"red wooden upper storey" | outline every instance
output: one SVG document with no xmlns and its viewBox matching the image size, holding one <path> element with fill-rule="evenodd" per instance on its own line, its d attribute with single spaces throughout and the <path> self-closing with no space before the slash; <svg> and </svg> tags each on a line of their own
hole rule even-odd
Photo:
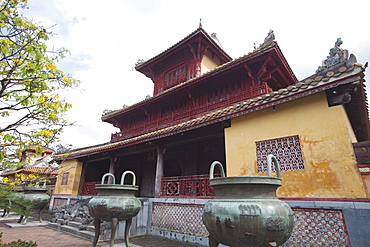
<svg viewBox="0 0 370 247">
<path fill-rule="evenodd" d="M 202 28 L 198 28 L 198 29 L 186 37 L 182 40 L 163 52 L 147 61 L 137 64 L 136 70 L 151 78 L 154 84 L 154 96 L 177 84 L 199 76 L 201 71 L 201 62 L 205 56 L 209 58 L 213 64 L 213 67 L 223 64 L 232 60 L 230 56 L 223 51 L 218 45 Z"/>
<path fill-rule="evenodd" d="M 182 41 L 159 55 L 142 64 L 137 65 L 137 69 L 153 79 L 155 85 L 154 96 L 131 106 L 107 114 L 102 117 L 103 121 L 108 122 L 119 128 L 120 132 L 112 134 L 111 143 L 147 133 L 196 118 L 210 112 L 262 95 L 284 88 L 297 82 L 297 80 L 276 43 L 273 42 L 267 45 L 263 45 L 249 54 L 234 60 L 225 60 L 229 57 L 215 44 L 208 44 L 204 43 L 209 37 L 201 27 Z M 194 74 L 194 65 L 207 69 L 207 64 L 215 65 L 214 60 L 218 60 L 220 65 L 202 74 Z M 186 47 L 193 46 L 201 47 L 195 52 L 186 53 Z M 193 58 L 202 55 L 204 60 Z M 184 45 L 188 40 L 191 45 Z M 208 61 L 204 61 L 206 56 Z M 198 40 L 197 44 L 194 40 Z"/>
</svg>

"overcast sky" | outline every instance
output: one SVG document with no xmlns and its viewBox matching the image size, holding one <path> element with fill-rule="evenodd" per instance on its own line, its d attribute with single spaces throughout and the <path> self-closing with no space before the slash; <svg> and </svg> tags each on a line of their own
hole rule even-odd
<svg viewBox="0 0 370 247">
<path fill-rule="evenodd" d="M 89 0 L 29 0 L 29 9 L 23 13 L 55 34 L 47 45 L 51 48 L 64 46 L 70 50 L 71 54 L 59 64 L 59 68 L 83 82 L 77 90 L 71 90 L 64 94 L 68 102 L 72 103 L 73 107 L 66 116 L 70 122 L 76 122 L 76 126 L 65 129 L 61 140 L 63 144 L 71 144 L 77 148 L 109 142 L 111 134 L 119 130 L 100 120 L 104 109 L 116 110 L 125 105 L 131 105 L 144 99 L 148 94 L 152 95 L 153 85 L 151 80 L 133 69 L 137 59 L 147 60 L 155 56 L 179 41 L 198 28 L 202 18 L 202 26 L 208 34 L 215 32 L 224 50 L 233 58 L 237 58 L 253 50 L 253 44 L 261 44 L 270 29 L 274 30 L 276 40 L 297 78 L 301 80 L 313 74 L 317 68 L 326 57 L 338 37 L 342 37 L 343 43 L 342 47 L 355 55 L 360 63 L 364 64 L 370 60 L 370 35 L 369 22 L 370 0 L 348 1 L 283 1 L 252 1 L 214 0 L 210 1 L 194 0 L 179 1 L 173 0 L 111 0 L 107 1 Z"/>
</svg>

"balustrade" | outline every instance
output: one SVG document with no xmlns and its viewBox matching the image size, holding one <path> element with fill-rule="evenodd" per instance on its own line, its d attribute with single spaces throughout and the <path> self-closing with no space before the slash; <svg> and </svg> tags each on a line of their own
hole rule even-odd
<svg viewBox="0 0 370 247">
<path fill-rule="evenodd" d="M 194 175 L 192 176 L 162 177 L 161 188 L 161 197 L 177 197 L 175 198 L 188 197 L 205 198 L 214 197 L 215 193 L 214 189 L 210 186 L 209 179 L 209 175 Z M 220 173 L 214 176 L 216 177 L 220 177 Z"/>
<path fill-rule="evenodd" d="M 80 195 L 83 196 L 94 196 L 98 194 L 98 192 L 95 188 L 96 183 L 97 184 L 100 184 L 101 182 L 102 181 L 99 181 L 95 182 L 84 182 L 82 188 Z"/>
<path fill-rule="evenodd" d="M 184 119 L 189 117 L 189 110 L 186 109 L 184 110 L 179 111 L 174 114 L 174 120 L 179 120 Z"/>
<path fill-rule="evenodd" d="M 215 193 L 214 189 L 210 186 L 209 179 L 209 174 L 205 175 L 182 176 L 172 177 L 162 177 L 161 186 L 161 197 L 165 197 L 169 198 L 174 197 L 178 198 L 187 197 L 205 198 L 209 198 L 214 197 Z M 95 189 L 95 185 L 101 183 L 101 181 L 97 181 L 95 182 L 84 182 L 82 188 L 80 195 L 83 196 L 96 196 L 99 192 Z M 215 174 L 214 177 L 220 177 L 220 174 Z"/>
<path fill-rule="evenodd" d="M 131 128 L 125 129 L 124 131 L 112 134 L 111 138 L 111 142 L 115 142 L 143 134 L 163 128 L 171 125 L 175 123 L 188 121 L 196 116 L 204 115 L 211 111 L 221 108 L 226 107 L 241 101 L 267 94 L 271 93 L 272 90 L 265 81 L 263 84 L 257 87 L 253 87 L 247 90 L 242 91 L 237 93 L 232 93 L 228 94 L 224 97 L 210 101 L 203 105 L 199 106 L 192 107 L 179 111 L 173 112 L 162 117 L 161 117 L 155 121 L 141 124 Z"/>
</svg>

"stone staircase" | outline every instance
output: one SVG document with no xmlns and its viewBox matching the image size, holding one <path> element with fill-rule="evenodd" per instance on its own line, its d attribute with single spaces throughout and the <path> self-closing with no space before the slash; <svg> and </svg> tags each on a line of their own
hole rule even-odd
<svg viewBox="0 0 370 247">
<path fill-rule="evenodd" d="M 94 237 L 94 226 L 88 225 L 90 226 L 85 226 L 86 230 L 80 230 L 80 229 L 83 225 L 81 222 L 81 218 L 75 217 L 72 221 L 64 222 L 62 220 L 58 220 L 55 223 L 51 222 L 46 226 L 48 228 L 67 233 L 71 235 L 85 239 L 91 241 L 93 241 Z M 99 238 L 100 242 L 105 240 L 100 237 Z"/>
<path fill-rule="evenodd" d="M 81 199 L 72 204 L 64 205 L 53 209 L 53 217 L 50 221 L 50 223 L 45 227 L 56 230 L 88 240 L 93 241 L 95 234 L 95 230 L 93 224 L 94 220 L 89 213 L 87 205 L 90 199 Z M 147 234 L 147 228 L 149 211 L 148 200 L 142 200 L 143 206 L 138 215 L 134 217 L 132 223 L 129 234 L 129 237 L 143 235 Z M 99 242 L 104 241 L 109 241 L 111 236 L 111 222 L 102 221 L 100 228 Z M 124 239 L 125 220 L 118 223 L 115 239 Z"/>
<path fill-rule="evenodd" d="M 87 205 L 91 198 L 79 200 L 72 204 L 65 205 L 53 209 L 53 213 L 54 217 L 50 220 L 52 221 L 45 227 L 56 230 L 88 240 L 93 241 L 95 234 L 95 230 L 93 224 L 94 220 L 89 213 Z M 110 235 L 111 223 L 103 221 L 100 226 L 100 232 L 99 241 L 105 241 L 110 239 Z"/>
</svg>

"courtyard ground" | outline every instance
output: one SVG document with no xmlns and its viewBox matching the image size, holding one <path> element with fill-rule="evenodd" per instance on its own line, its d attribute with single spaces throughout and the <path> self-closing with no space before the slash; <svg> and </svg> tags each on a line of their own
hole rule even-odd
<svg viewBox="0 0 370 247">
<path fill-rule="evenodd" d="M 17 222 L 17 219 L 12 218 L 7 220 L 0 219 L 0 230 L 3 234 L 2 240 L 4 244 L 19 239 L 26 241 L 32 241 L 37 243 L 38 247 L 90 247 L 92 242 L 87 240 L 76 237 L 68 234 L 44 227 L 45 226 L 33 227 L 11 228 L 4 224 L 9 222 L 13 223 Z M 199 245 L 170 240 L 162 237 L 152 236 L 147 235 L 145 236 L 130 237 L 130 243 L 135 244 L 132 247 L 136 245 L 144 247 L 199 247 Z M 109 242 L 99 242 L 96 247 L 101 247 L 109 245 Z M 44 214 L 43 218 L 46 222 L 49 216 Z M 123 240 L 116 240 L 115 244 L 123 243 Z"/>
</svg>

